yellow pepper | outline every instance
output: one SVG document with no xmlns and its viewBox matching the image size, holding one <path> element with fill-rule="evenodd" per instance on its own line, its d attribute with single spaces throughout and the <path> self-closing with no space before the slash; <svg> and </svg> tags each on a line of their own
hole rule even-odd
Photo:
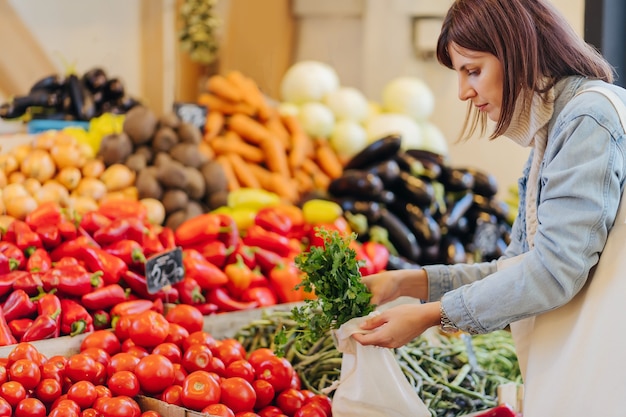
<svg viewBox="0 0 626 417">
<path fill-rule="evenodd" d="M 232 209 L 242 208 L 244 207 L 250 209 L 258 210 L 264 207 L 279 205 L 281 201 L 279 196 L 272 192 L 263 189 L 249 188 L 242 188 L 228 192 L 227 205 Z"/>
<path fill-rule="evenodd" d="M 339 217 L 343 215 L 343 211 L 340 205 L 330 200 L 318 199 L 312 199 L 307 201 L 303 205 L 302 210 L 305 222 L 312 224 L 330 224 L 336 221 Z"/>
</svg>

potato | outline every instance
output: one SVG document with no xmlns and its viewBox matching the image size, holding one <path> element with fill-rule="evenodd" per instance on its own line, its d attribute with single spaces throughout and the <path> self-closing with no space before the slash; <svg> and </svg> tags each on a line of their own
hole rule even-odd
<svg viewBox="0 0 626 417">
<path fill-rule="evenodd" d="M 188 167 L 186 168 L 187 180 L 187 185 L 185 189 L 189 195 L 190 198 L 194 200 L 199 200 L 203 198 L 205 194 L 206 190 L 206 185 L 204 177 L 201 172 L 194 168 Z"/>
<path fill-rule="evenodd" d="M 150 223 L 155 224 L 162 225 L 165 220 L 166 212 L 163 204 L 159 200 L 150 198 L 140 199 L 140 203 L 147 209 L 147 218 Z"/>
<path fill-rule="evenodd" d="M 175 212 L 186 208 L 189 202 L 189 197 L 187 193 L 180 189 L 171 189 L 164 192 L 162 200 L 166 213 L 170 214 Z"/>
<path fill-rule="evenodd" d="M 170 160 L 157 166 L 157 178 L 162 185 L 167 188 L 176 188 L 185 189 L 188 182 L 186 167 L 177 161 Z"/>
<path fill-rule="evenodd" d="M 123 130 L 135 145 L 141 145 L 149 142 L 155 134 L 157 128 L 158 120 L 154 112 L 146 106 L 139 105 L 130 109 L 126 114 L 123 125 Z"/>
<path fill-rule="evenodd" d="M 125 165 L 120 163 L 118 163 L 110 166 L 103 172 L 99 179 L 104 183 L 109 192 L 118 191 L 131 186 L 134 184 L 136 175 L 135 172 Z"/>
<path fill-rule="evenodd" d="M 202 141 L 202 133 L 198 127 L 188 122 L 182 122 L 178 127 L 177 131 L 178 135 L 180 141 L 185 143 L 198 144 Z"/>
<path fill-rule="evenodd" d="M 208 160 L 204 154 L 200 152 L 197 145 L 189 143 L 181 143 L 174 146 L 170 151 L 170 156 L 175 160 L 179 162 L 188 167 L 196 168 L 200 168 L 203 164 L 207 162 Z"/>
<path fill-rule="evenodd" d="M 211 160 L 201 166 L 200 171 L 205 179 L 206 189 L 206 194 L 210 195 L 216 192 L 228 190 L 228 182 L 225 174 L 221 166 L 218 162 Z"/>
<path fill-rule="evenodd" d="M 168 127 L 160 127 L 157 131 L 152 142 L 152 148 L 157 152 L 167 152 L 171 150 L 179 141 L 178 135 L 172 128 Z"/>
<path fill-rule="evenodd" d="M 133 144 L 128 135 L 122 132 L 123 133 L 116 133 L 107 135 L 102 138 L 100 148 L 98 152 L 98 158 L 99 156 L 107 167 L 116 163 L 121 163 L 126 160 L 133 150 Z"/>
<path fill-rule="evenodd" d="M 150 168 L 155 168 L 153 167 L 149 167 L 142 170 L 138 173 L 136 178 L 135 185 L 138 191 L 138 198 L 143 199 L 148 198 L 161 199 L 163 195 L 163 190 L 156 176 Z"/>
</svg>

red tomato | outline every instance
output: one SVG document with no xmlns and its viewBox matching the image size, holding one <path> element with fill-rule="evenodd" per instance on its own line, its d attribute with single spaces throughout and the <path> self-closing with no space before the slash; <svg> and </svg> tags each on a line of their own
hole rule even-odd
<svg viewBox="0 0 626 417">
<path fill-rule="evenodd" d="M 8 372 L 9 379 L 21 383 L 26 390 L 34 389 L 39 383 L 41 379 L 41 372 L 38 364 L 29 359 L 18 359 L 10 365 Z"/>
<path fill-rule="evenodd" d="M 181 399 L 184 406 L 193 410 L 199 411 L 212 404 L 218 403 L 220 399 L 221 391 L 219 383 L 217 379 L 209 373 L 205 371 L 194 371 L 189 374 L 183 384 L 182 389 Z"/>
<path fill-rule="evenodd" d="M 174 365 L 173 363 L 174 369 L 174 373 L 175 377 L 174 380 L 174 384 L 182 386 L 182 382 L 183 384 L 185 378 L 188 374 L 188 373 L 180 363 L 175 363 Z"/>
<path fill-rule="evenodd" d="M 307 403 L 309 404 L 304 404 L 301 408 L 296 411 L 293 417 L 328 417 L 330 414 L 325 413 L 324 409 L 319 405 L 315 403 Z"/>
<path fill-rule="evenodd" d="M 271 404 L 274 399 L 275 393 L 274 388 L 268 381 L 262 380 L 253 380 L 252 385 L 256 394 L 256 401 L 254 407 L 255 410 L 259 410 L 262 409 L 268 405 Z"/>
<path fill-rule="evenodd" d="M 199 331 L 191 333 L 184 341 L 183 344 L 183 350 L 186 351 L 191 345 L 196 344 L 202 344 L 210 348 L 214 348 L 217 344 L 217 340 L 209 333 L 204 331 Z"/>
<path fill-rule="evenodd" d="M 140 360 L 136 367 L 134 372 L 137 376 L 141 389 L 144 393 L 153 395 L 160 393 L 173 383 L 175 379 L 174 367 L 171 361 L 163 355 L 155 354 L 150 354 Z"/>
<path fill-rule="evenodd" d="M 275 406 L 267 406 L 263 408 L 258 413 L 260 417 L 287 417 L 282 411 L 281 409 Z"/>
<path fill-rule="evenodd" d="M 276 398 L 275 403 L 287 416 L 292 417 L 298 409 L 304 405 L 305 398 L 303 394 L 298 390 L 293 388 L 289 388 L 281 392 L 280 392 Z"/>
<path fill-rule="evenodd" d="M 220 382 L 221 393 L 220 402 L 229 407 L 232 411 L 236 413 L 253 410 L 256 400 L 256 393 L 252 385 L 244 379 L 240 377 L 233 377 L 229 378 L 225 378 Z"/>
<path fill-rule="evenodd" d="M 0 416 L 5 417 L 11 417 L 12 415 L 12 408 L 11 406 L 4 398 L 0 397 Z"/>
<path fill-rule="evenodd" d="M 100 415 L 100 413 L 96 410 L 93 408 L 89 408 L 82 410 L 81 417 L 99 417 Z"/>
<path fill-rule="evenodd" d="M 252 365 L 255 369 L 257 365 L 262 361 L 270 357 L 277 356 L 271 349 L 267 348 L 259 348 L 249 353 L 247 361 Z"/>
<path fill-rule="evenodd" d="M 168 335 L 164 341 L 176 344 L 182 350 L 184 341 L 189 337 L 189 332 L 182 326 L 175 323 L 170 323 L 169 328 Z"/>
<path fill-rule="evenodd" d="M 92 381 L 95 385 L 100 385 L 105 383 L 107 379 L 108 375 L 107 374 L 107 367 L 101 363 L 96 361 L 95 363 L 96 365 L 96 375 Z"/>
<path fill-rule="evenodd" d="M 94 347 L 103 349 L 111 356 L 121 351 L 121 344 L 120 340 L 115 333 L 109 330 L 97 330 L 90 333 L 82 340 L 80 347 L 80 351 Z"/>
<path fill-rule="evenodd" d="M 300 392 L 304 395 L 305 401 L 306 402 L 310 399 L 316 395 L 313 391 L 305 389 L 300 389 Z"/>
<path fill-rule="evenodd" d="M 255 369 L 255 375 L 256 379 L 260 379 L 268 381 L 273 386 L 275 391 L 277 394 L 290 387 L 293 373 L 293 368 L 291 364 L 287 359 L 276 356 L 269 357 L 259 363 Z"/>
<path fill-rule="evenodd" d="M 211 349 L 213 355 L 221 359 L 227 367 L 231 362 L 238 360 L 244 359 L 246 355 L 245 349 L 243 347 L 239 342 L 231 341 L 234 339 L 226 339 L 219 342 L 216 347 Z"/>
<path fill-rule="evenodd" d="M 177 405 L 178 406 L 182 406 L 181 394 L 182 394 L 182 385 L 172 385 L 164 390 L 161 394 L 160 399 L 165 402 L 169 404 Z"/>
<path fill-rule="evenodd" d="M 126 350 L 126 352 L 131 354 L 141 359 L 142 358 L 148 355 L 149 353 L 147 349 L 143 347 L 135 345 L 133 345 Z"/>
<path fill-rule="evenodd" d="M 292 375 L 292 378 L 290 384 L 290 388 L 294 388 L 300 390 L 301 388 L 301 381 L 299 375 L 294 371 Z"/>
<path fill-rule="evenodd" d="M 110 360 L 111 356 L 107 351 L 102 348 L 96 347 L 89 347 L 81 351 L 81 353 L 91 357 L 96 361 L 107 367 Z"/>
<path fill-rule="evenodd" d="M 227 417 L 235 417 L 235 413 L 229 408 L 223 404 L 213 404 L 203 408 L 202 413 L 208 414 L 212 416 Z"/>
<path fill-rule="evenodd" d="M 35 396 L 45 403 L 50 404 L 54 402 L 62 393 L 62 386 L 58 380 L 50 378 L 42 379 L 38 386 L 36 387 L 35 392 Z"/>
<path fill-rule="evenodd" d="M 329 417 L 332 413 L 332 403 L 330 397 L 322 394 L 317 394 L 305 400 L 305 404 L 312 403 L 316 404 L 322 407 L 323 410 Z"/>
<path fill-rule="evenodd" d="M 76 412 L 76 411 L 70 408 L 66 407 L 59 407 L 61 408 L 56 408 L 52 409 L 50 413 L 49 412 L 48 417 L 82 417 L 80 412 Z"/>
<path fill-rule="evenodd" d="M 58 409 L 72 410 L 78 414 L 80 414 L 81 411 L 79 406 L 72 400 L 67 399 L 66 396 L 67 395 L 63 395 L 56 400 L 50 408 L 55 409 L 60 408 Z"/>
<path fill-rule="evenodd" d="M 94 381 L 98 373 L 98 368 L 96 364 L 97 362 L 90 356 L 79 353 L 72 356 L 68 360 L 65 369 L 65 375 L 73 382 L 77 382 L 83 380 Z"/>
<path fill-rule="evenodd" d="M 83 409 L 91 407 L 98 396 L 95 386 L 92 382 L 84 380 L 75 383 L 71 386 L 67 392 L 67 398 L 75 402 Z"/>
<path fill-rule="evenodd" d="M 0 397 L 4 398 L 14 409 L 20 401 L 26 398 L 27 393 L 26 389 L 22 385 L 22 384 L 16 381 L 8 381 L 0 385 Z"/>
<path fill-rule="evenodd" d="M 140 390 L 140 384 L 136 375 L 130 371 L 124 370 L 115 372 L 107 381 L 107 385 L 113 396 L 126 396 L 133 397 L 139 394 Z"/>
<path fill-rule="evenodd" d="M 107 397 L 112 397 L 112 393 L 108 387 L 103 385 L 96 385 L 96 390 L 98 397 L 98 398 Z"/>
<path fill-rule="evenodd" d="M 151 310 L 149 310 L 137 315 L 132 321 L 129 330 L 129 337 L 136 345 L 147 348 L 152 348 L 165 341 L 169 331 L 169 323 L 163 315 Z"/>
<path fill-rule="evenodd" d="M 204 319 L 203 315 L 198 308 L 188 304 L 177 304 L 168 311 L 165 317 L 168 322 L 180 325 L 186 329 L 190 334 L 197 331 L 201 331 L 204 325 Z"/>
<path fill-rule="evenodd" d="M 124 370 L 134 372 L 135 367 L 139 363 L 140 359 L 136 356 L 126 352 L 121 352 L 112 356 L 107 368 L 107 374 L 110 378 L 115 372 Z"/>
<path fill-rule="evenodd" d="M 260 417 L 257 413 L 249 411 L 245 411 L 247 412 L 243 412 L 237 413 L 235 417 Z"/>
<path fill-rule="evenodd" d="M 40 366 L 41 374 L 41 379 L 57 379 L 60 383 L 65 375 L 65 369 L 67 362 L 67 358 L 62 356 L 53 356 L 44 364 Z"/>
<path fill-rule="evenodd" d="M 221 376 L 225 376 L 225 373 L 226 367 L 224 363 L 220 358 L 213 356 L 208 371 L 213 372 Z"/>
<path fill-rule="evenodd" d="M 147 410 L 142 413 L 140 417 L 161 417 L 161 416 L 157 411 L 151 410 Z"/>
<path fill-rule="evenodd" d="M 223 375 L 226 377 L 232 377 L 237 376 L 243 378 L 252 384 L 255 378 L 255 372 L 253 367 L 247 360 L 243 359 L 239 359 L 231 362 L 225 369 Z"/>
<path fill-rule="evenodd" d="M 4 382 L 8 381 L 8 374 L 7 367 L 3 366 L 0 366 L 0 384 L 4 383 Z"/>
<path fill-rule="evenodd" d="M 173 343 L 169 342 L 165 342 L 158 345 L 152 350 L 151 354 L 158 354 L 162 355 L 166 357 L 173 363 L 180 363 L 182 356 L 182 352 L 179 346 Z"/>
<path fill-rule="evenodd" d="M 14 362 L 19 359 L 29 359 L 34 361 L 41 365 L 45 362 L 42 356 L 35 346 L 30 343 L 26 342 L 22 342 L 15 345 L 15 346 L 8 355 L 7 366 L 9 366 Z"/>
<path fill-rule="evenodd" d="M 33 398 L 26 398 L 21 400 L 15 408 L 13 415 L 16 417 L 46 417 L 47 413 L 46 407 L 39 399 Z"/>
<path fill-rule="evenodd" d="M 209 372 L 213 355 L 210 348 L 203 344 L 193 344 L 187 348 L 182 357 L 181 363 L 187 372 L 191 372 L 201 370 Z"/>
<path fill-rule="evenodd" d="M 138 417 L 142 414 L 139 406 L 132 398 L 124 396 L 117 396 L 119 397 L 104 398 L 99 409 L 95 408 L 102 414 L 103 417 Z"/>
</svg>

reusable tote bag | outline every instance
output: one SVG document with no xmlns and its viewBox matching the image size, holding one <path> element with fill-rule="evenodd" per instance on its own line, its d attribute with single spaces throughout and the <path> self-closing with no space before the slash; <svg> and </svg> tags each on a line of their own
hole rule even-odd
<svg viewBox="0 0 626 417">
<path fill-rule="evenodd" d="M 567 304 L 550 312 L 510 324 L 524 381 L 523 417 L 626 417 L 626 407 L 623 399 L 626 392 L 626 366 L 622 358 L 626 351 L 626 333 L 624 323 L 626 319 L 626 199 L 626 191 L 621 199 L 616 219 L 598 263 L 581 291 Z M 593 91 L 605 95 L 617 110 L 626 132 L 626 105 L 610 90 L 599 88 L 589 88 L 580 93 Z M 523 255 L 503 261 L 499 268 L 505 267 L 521 260 Z"/>
</svg>

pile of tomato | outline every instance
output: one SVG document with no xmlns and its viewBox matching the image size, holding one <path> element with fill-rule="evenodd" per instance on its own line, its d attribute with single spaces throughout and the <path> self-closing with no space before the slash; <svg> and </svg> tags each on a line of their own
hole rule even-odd
<svg viewBox="0 0 626 417">
<path fill-rule="evenodd" d="M 203 329 L 202 314 L 192 306 L 182 304 L 173 307 L 164 315 L 150 309 L 121 316 L 112 330 L 98 330 L 88 334 L 81 342 L 79 352 L 68 356 L 55 356 L 47 357 L 28 342 L 21 342 L 14 347 L 8 357 L 0 360 L 0 416 L 56 417 L 159 417 L 156 411 L 142 411 L 136 399 L 139 395 L 153 397 L 167 403 L 206 413 L 212 416 L 237 417 L 328 417 L 332 415 L 330 397 L 301 388 L 299 377 L 288 360 L 278 356 L 267 347 L 247 352 L 240 342 L 233 338 L 217 339 Z"/>
</svg>

